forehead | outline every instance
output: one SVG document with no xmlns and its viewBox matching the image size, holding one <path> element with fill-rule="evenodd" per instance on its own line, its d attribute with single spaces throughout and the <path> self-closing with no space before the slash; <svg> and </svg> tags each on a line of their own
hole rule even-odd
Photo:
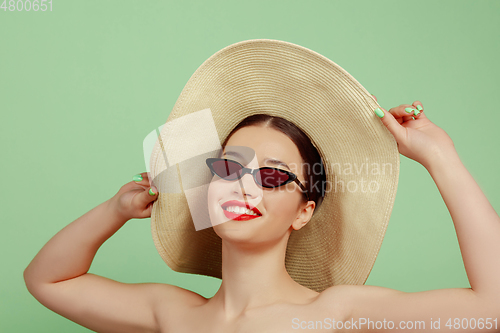
<svg viewBox="0 0 500 333">
<path fill-rule="evenodd" d="M 268 127 L 256 126 L 247 126 L 236 131 L 227 142 L 224 152 L 233 149 L 229 146 L 241 146 L 250 148 L 249 150 L 256 154 L 259 161 L 269 158 L 275 158 L 285 162 L 285 163 L 300 164 L 302 161 L 300 154 L 297 147 L 289 137 L 280 131 Z"/>
</svg>

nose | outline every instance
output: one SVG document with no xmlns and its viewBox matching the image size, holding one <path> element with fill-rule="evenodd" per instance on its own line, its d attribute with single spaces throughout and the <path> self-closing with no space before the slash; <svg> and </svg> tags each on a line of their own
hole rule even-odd
<svg viewBox="0 0 500 333">
<path fill-rule="evenodd" d="M 247 196 L 253 198 L 257 197 L 262 196 L 262 190 L 257 184 L 251 174 L 247 173 L 237 180 L 232 183 L 232 189 L 234 193 L 242 196 Z"/>
</svg>

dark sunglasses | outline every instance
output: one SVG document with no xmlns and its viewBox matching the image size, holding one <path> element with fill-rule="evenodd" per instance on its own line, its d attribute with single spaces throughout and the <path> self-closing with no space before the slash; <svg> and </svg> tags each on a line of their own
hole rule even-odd
<svg viewBox="0 0 500 333">
<path fill-rule="evenodd" d="M 237 162 L 232 160 L 217 158 L 207 158 L 206 162 L 212 173 L 225 180 L 236 180 L 242 178 L 247 173 L 251 174 L 258 185 L 267 188 L 275 188 L 284 185 L 293 181 L 296 182 L 309 201 L 309 197 L 306 188 L 302 185 L 295 174 L 281 169 L 269 167 L 263 167 L 256 169 L 245 168 L 244 166 Z"/>
</svg>

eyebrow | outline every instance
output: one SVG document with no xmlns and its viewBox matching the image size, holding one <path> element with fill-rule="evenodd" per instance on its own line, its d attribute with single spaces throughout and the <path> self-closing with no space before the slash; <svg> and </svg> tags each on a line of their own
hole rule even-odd
<svg viewBox="0 0 500 333">
<path fill-rule="evenodd" d="M 284 162 L 280 160 L 273 158 L 267 158 L 263 161 L 274 165 L 280 165 L 285 167 L 289 170 L 291 171 L 291 170 L 288 165 Z M 230 151 L 223 153 L 223 155 L 226 155 L 238 157 L 243 159 L 243 156 L 240 154 L 236 152 Z"/>
</svg>

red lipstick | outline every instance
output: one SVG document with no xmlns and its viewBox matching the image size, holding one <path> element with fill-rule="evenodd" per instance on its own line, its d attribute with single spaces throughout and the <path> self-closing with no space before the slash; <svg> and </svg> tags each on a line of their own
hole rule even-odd
<svg viewBox="0 0 500 333">
<path fill-rule="evenodd" d="M 228 219 L 239 221 L 244 221 L 253 219 L 262 216 L 260 212 L 255 206 L 235 200 L 231 200 L 222 204 L 221 206 L 225 215 Z M 226 208 L 232 206 L 244 207 L 254 212 L 256 215 L 243 214 L 227 211 Z"/>
</svg>

